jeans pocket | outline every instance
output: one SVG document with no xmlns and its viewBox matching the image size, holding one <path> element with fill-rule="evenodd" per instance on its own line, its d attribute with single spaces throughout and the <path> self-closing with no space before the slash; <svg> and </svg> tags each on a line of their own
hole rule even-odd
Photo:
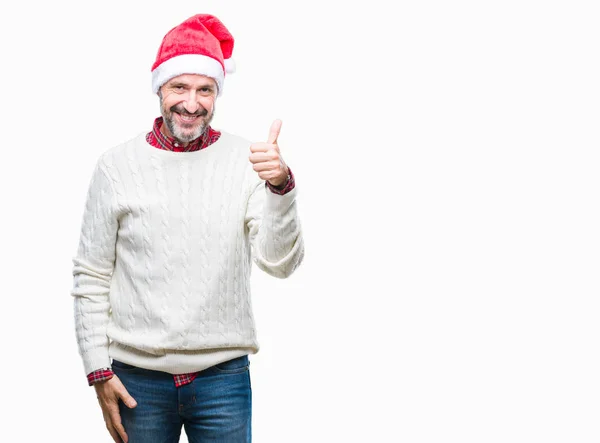
<svg viewBox="0 0 600 443">
<path fill-rule="evenodd" d="M 113 371 L 117 371 L 132 372 L 141 370 L 141 368 L 113 359 L 112 365 Z"/>
<path fill-rule="evenodd" d="M 238 374 L 246 372 L 248 370 L 250 363 L 247 355 L 239 357 L 217 364 L 212 367 L 216 373 L 225 374 Z"/>
</svg>

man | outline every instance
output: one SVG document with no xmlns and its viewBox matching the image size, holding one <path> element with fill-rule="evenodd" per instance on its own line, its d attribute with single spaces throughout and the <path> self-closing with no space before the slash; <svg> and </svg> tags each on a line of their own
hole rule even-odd
<svg viewBox="0 0 600 443">
<path fill-rule="evenodd" d="M 77 254 L 73 259 L 75 325 L 78 347 L 90 385 L 94 385 L 108 431 L 115 442 L 177 442 L 183 425 L 190 442 L 251 442 L 251 391 L 248 355 L 258 352 L 249 285 L 252 261 L 263 271 L 281 279 L 290 276 L 303 260 L 304 248 L 295 199 L 297 191 L 293 174 L 281 156 L 277 140 L 282 122 L 274 121 L 266 142 L 254 143 L 210 127 L 216 100 L 223 90 L 225 74 L 232 71 L 233 36 L 215 16 L 200 14 L 186 20 L 165 35 L 152 68 L 152 88 L 159 98 L 162 117 L 156 118 L 152 130 L 105 152 L 99 157 L 89 185 Z"/>
</svg>

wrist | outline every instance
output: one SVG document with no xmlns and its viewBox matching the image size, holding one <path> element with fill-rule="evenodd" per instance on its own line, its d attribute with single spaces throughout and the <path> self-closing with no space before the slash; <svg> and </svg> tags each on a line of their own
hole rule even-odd
<svg viewBox="0 0 600 443">
<path fill-rule="evenodd" d="M 285 188 L 288 183 L 290 179 L 290 176 L 289 169 L 286 168 L 286 174 L 283 179 L 277 184 L 276 184 L 269 180 L 269 184 L 275 188 L 279 190 L 281 190 Z"/>
</svg>

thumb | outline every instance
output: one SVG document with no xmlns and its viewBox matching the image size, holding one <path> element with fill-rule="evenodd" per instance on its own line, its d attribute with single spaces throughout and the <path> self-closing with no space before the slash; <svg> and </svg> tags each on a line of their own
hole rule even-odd
<svg viewBox="0 0 600 443">
<path fill-rule="evenodd" d="M 125 403 L 125 405 L 131 409 L 136 407 L 137 403 L 133 397 L 126 391 L 120 393 L 121 400 Z"/>
<path fill-rule="evenodd" d="M 279 135 L 281 128 L 282 124 L 282 120 L 276 119 L 271 126 L 269 133 L 269 136 L 267 142 L 273 144 L 277 143 L 277 139 Z"/>
</svg>

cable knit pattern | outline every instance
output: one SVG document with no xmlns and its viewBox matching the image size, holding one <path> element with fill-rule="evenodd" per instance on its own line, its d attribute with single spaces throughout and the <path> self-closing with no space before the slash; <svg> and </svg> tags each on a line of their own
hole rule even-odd
<svg viewBox="0 0 600 443">
<path fill-rule="evenodd" d="M 172 300 L 171 293 L 172 283 L 174 279 L 174 268 L 171 262 L 172 256 L 171 252 L 172 246 L 169 218 L 170 217 L 169 202 L 166 187 L 166 182 L 163 175 L 162 164 L 158 156 L 153 154 L 150 158 L 150 163 L 153 169 L 156 186 L 158 193 L 159 204 L 157 205 L 159 209 L 158 214 L 158 219 L 160 223 L 157 227 L 156 232 L 160 232 L 160 237 L 157 239 L 160 244 L 158 262 L 162 268 L 156 275 L 162 280 L 164 290 L 160 294 L 156 294 L 155 297 L 160 297 L 160 303 L 159 316 L 161 324 L 161 336 L 168 335 L 169 325 L 167 320 L 169 316 L 169 304 Z"/>
<path fill-rule="evenodd" d="M 269 191 L 248 160 L 250 141 L 223 132 L 218 141 L 204 149 L 190 152 L 174 152 L 156 149 L 148 144 L 143 134 L 128 142 L 106 151 L 100 156 L 90 181 L 83 217 L 79 246 L 73 262 L 76 337 L 86 374 L 98 369 L 109 367 L 111 357 L 141 367 L 179 374 L 197 371 L 236 356 L 257 352 L 259 348 L 251 303 L 250 278 L 252 260 L 262 270 L 278 278 L 289 277 L 303 260 L 304 247 L 296 205 L 297 187 L 282 196 Z"/>
<path fill-rule="evenodd" d="M 181 348 L 185 350 L 190 349 L 190 344 L 188 336 L 185 332 L 185 325 L 191 321 L 190 297 L 192 293 L 191 252 L 190 187 L 190 166 L 189 162 L 180 162 L 181 206 L 181 244 L 183 273 L 182 278 L 183 289 L 181 309 L 185 313 L 181 319 L 179 334 L 180 334 Z"/>
</svg>

